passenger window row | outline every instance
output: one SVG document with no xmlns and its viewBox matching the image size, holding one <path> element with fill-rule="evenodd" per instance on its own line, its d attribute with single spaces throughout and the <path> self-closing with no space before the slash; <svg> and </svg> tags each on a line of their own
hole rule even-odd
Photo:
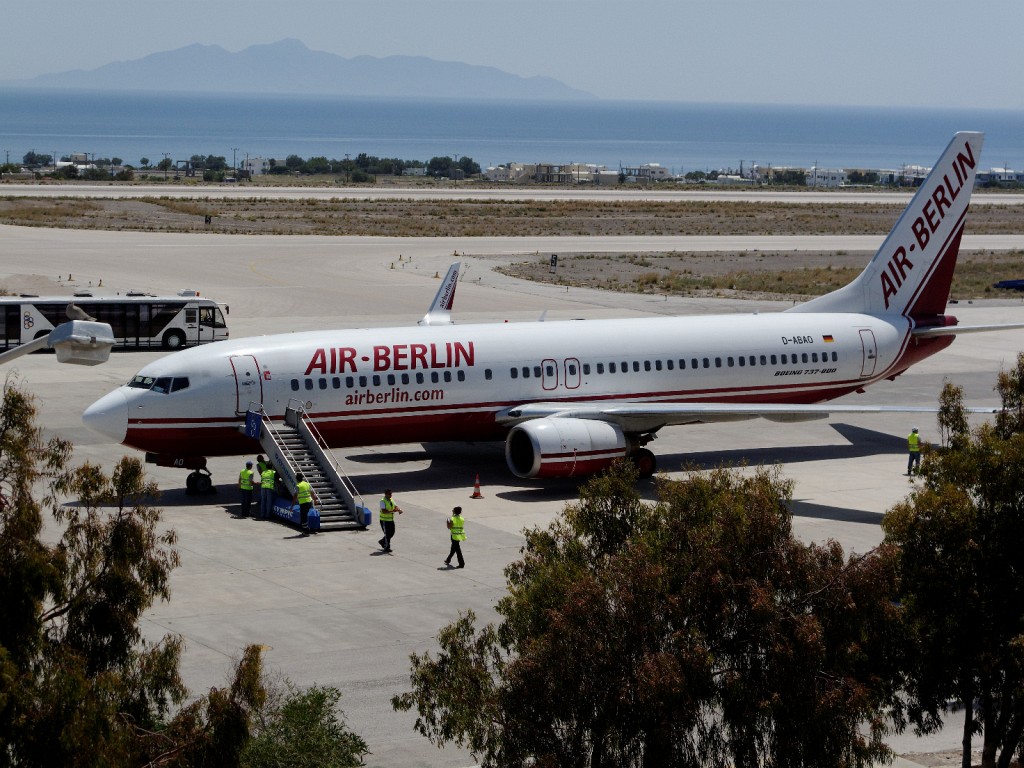
<svg viewBox="0 0 1024 768">
<path fill-rule="evenodd" d="M 378 374 L 340 377 L 340 376 L 298 379 L 292 379 L 290 383 L 292 391 L 307 390 L 348 389 L 374 387 L 432 383 L 430 384 L 449 383 L 455 380 L 461 382 L 466 380 L 465 370 L 453 370 L 438 371 L 394 374 Z"/>
<path fill-rule="evenodd" d="M 780 366 L 838 362 L 838 352 L 813 352 L 708 357 L 680 359 L 584 363 L 579 366 L 583 375 L 656 371 L 693 370 L 728 367 Z M 307 390 L 349 389 L 417 384 L 462 382 L 466 381 L 466 371 L 454 370 L 393 374 L 375 374 L 292 379 L 290 383 L 292 391 Z M 543 365 L 519 366 L 510 368 L 510 379 L 554 378 L 557 374 L 555 365 L 547 363 Z M 577 363 L 568 363 L 568 376 L 577 376 Z M 484 368 L 484 378 L 489 381 L 493 379 L 493 371 Z M 133 381 L 128 386 L 152 386 L 152 379 L 148 385 Z M 186 379 L 183 386 L 189 386 Z"/>
<path fill-rule="evenodd" d="M 617 361 L 592 363 L 583 363 L 581 367 L 583 375 L 590 375 L 592 371 L 598 375 L 619 373 L 660 371 L 693 370 L 728 367 L 779 366 L 838 362 L 838 352 L 813 352 L 730 356 L 710 358 L 706 357 L 683 359 L 632 361 Z M 556 374 L 554 365 L 534 366 L 511 367 L 509 376 L 513 379 L 525 379 L 546 377 L 553 378 Z M 574 364 L 570 364 L 568 372 L 570 376 L 576 376 L 576 368 Z"/>
</svg>

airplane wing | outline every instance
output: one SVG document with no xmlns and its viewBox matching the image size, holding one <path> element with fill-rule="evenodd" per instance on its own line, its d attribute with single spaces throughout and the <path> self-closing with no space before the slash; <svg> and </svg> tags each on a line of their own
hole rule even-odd
<svg viewBox="0 0 1024 768">
<path fill-rule="evenodd" d="M 461 262 L 456 262 L 451 265 L 438 290 L 427 312 L 422 319 L 418 321 L 418 325 L 446 325 L 453 324 L 451 317 L 451 312 L 453 305 L 455 292 L 457 285 Z"/>
<path fill-rule="evenodd" d="M 823 419 L 835 414 L 896 413 L 915 414 L 936 414 L 936 407 L 820 404 L 800 405 L 777 404 L 689 403 L 620 402 L 604 404 L 561 402 L 542 402 L 514 406 L 498 414 L 497 421 L 503 424 L 513 424 L 534 419 L 551 418 L 590 419 L 613 423 L 628 433 L 651 432 L 666 426 L 736 421 L 757 418 L 783 423 L 799 422 Z M 999 411 L 996 407 L 967 408 L 968 413 L 991 414 Z"/>
</svg>

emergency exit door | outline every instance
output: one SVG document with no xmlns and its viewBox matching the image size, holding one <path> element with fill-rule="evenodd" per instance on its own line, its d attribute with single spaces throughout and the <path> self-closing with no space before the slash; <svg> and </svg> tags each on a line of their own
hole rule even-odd
<svg viewBox="0 0 1024 768">
<path fill-rule="evenodd" d="M 872 330 L 868 329 L 861 329 L 859 332 L 862 344 L 862 364 L 861 377 L 869 377 L 874 374 L 877 362 L 877 346 L 875 337 Z"/>
</svg>

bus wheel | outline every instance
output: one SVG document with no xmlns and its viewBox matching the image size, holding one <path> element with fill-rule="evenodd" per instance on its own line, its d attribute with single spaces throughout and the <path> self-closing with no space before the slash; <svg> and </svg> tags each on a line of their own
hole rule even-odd
<svg viewBox="0 0 1024 768">
<path fill-rule="evenodd" d="M 164 348 L 170 350 L 174 350 L 182 348 L 185 343 L 185 336 L 181 331 L 173 330 L 164 334 L 163 341 Z"/>
</svg>

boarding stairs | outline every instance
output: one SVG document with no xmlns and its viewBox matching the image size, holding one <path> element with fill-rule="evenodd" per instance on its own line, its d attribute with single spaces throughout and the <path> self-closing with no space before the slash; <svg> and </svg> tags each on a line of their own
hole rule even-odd
<svg viewBox="0 0 1024 768">
<path fill-rule="evenodd" d="M 313 507 L 320 513 L 320 530 L 363 529 L 370 523 L 370 514 L 360 495 L 334 455 L 328 447 L 300 401 L 291 400 L 286 408 L 284 422 L 275 421 L 267 417 L 260 404 L 251 403 L 247 416 L 247 433 L 256 436 L 250 422 L 259 421 L 259 441 L 266 455 L 278 473 L 280 489 L 286 489 L 287 497 L 279 491 L 275 514 L 292 522 L 298 523 L 298 510 L 292 508 L 291 500 L 297 486 L 296 475 L 301 472 L 313 491 Z"/>
</svg>

